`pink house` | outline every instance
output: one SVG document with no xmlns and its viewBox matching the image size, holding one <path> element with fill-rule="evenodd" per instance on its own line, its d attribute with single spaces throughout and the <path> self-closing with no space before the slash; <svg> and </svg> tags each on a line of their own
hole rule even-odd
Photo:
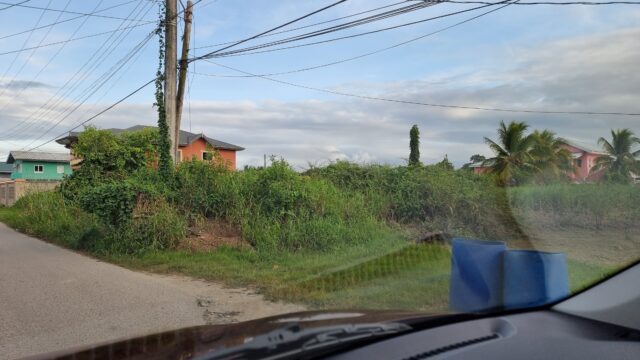
<svg viewBox="0 0 640 360">
<path fill-rule="evenodd" d="M 604 174 L 604 171 L 597 171 L 593 172 L 591 171 L 595 164 L 597 158 L 604 156 L 608 156 L 607 154 L 588 145 L 576 141 L 564 139 L 564 147 L 571 152 L 571 155 L 575 171 L 568 174 L 571 180 L 576 183 L 597 182 L 601 180 Z"/>
</svg>

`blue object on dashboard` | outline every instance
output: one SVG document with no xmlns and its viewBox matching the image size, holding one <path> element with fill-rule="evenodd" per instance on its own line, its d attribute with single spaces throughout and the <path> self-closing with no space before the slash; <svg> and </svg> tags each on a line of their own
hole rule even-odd
<svg viewBox="0 0 640 360">
<path fill-rule="evenodd" d="M 556 253 L 528 250 L 509 250 L 504 253 L 504 307 L 509 309 L 538 306 L 550 303 L 561 299 L 569 295 L 569 285 L 565 253 Z"/>
<path fill-rule="evenodd" d="M 452 246 L 451 275 L 449 297 L 449 305 L 452 310 L 464 312 L 473 312 L 496 308 L 502 306 L 503 276 L 503 254 L 507 249 L 505 242 L 476 240 L 460 238 L 453 238 Z"/>
</svg>

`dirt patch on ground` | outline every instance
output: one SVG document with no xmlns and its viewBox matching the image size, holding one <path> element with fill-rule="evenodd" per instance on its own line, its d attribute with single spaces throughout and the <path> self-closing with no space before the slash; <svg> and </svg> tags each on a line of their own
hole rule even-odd
<svg viewBox="0 0 640 360">
<path fill-rule="evenodd" d="M 199 252 L 205 252 L 214 250 L 222 246 L 226 246 L 240 248 L 251 248 L 251 245 L 242 238 L 237 228 L 230 223 L 220 220 L 204 220 L 189 229 L 190 234 L 178 245 L 178 249 Z"/>
</svg>

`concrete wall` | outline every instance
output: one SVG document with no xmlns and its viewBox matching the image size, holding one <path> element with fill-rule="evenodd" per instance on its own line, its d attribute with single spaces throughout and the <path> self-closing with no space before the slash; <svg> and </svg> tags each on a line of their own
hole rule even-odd
<svg viewBox="0 0 640 360">
<path fill-rule="evenodd" d="M 27 194 L 45 191 L 52 190 L 61 184 L 61 181 L 27 181 L 22 179 L 18 179 L 13 181 L 0 181 L 0 205 L 11 206 L 19 199 Z"/>
</svg>

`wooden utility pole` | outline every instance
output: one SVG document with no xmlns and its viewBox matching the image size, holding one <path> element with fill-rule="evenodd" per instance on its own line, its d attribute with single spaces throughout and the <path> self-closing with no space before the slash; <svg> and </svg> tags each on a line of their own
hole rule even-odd
<svg viewBox="0 0 640 360">
<path fill-rule="evenodd" d="M 177 151 L 176 124 L 176 103 L 177 51 L 177 0 L 166 0 L 165 31 L 165 39 L 166 43 L 165 56 L 165 103 L 166 119 L 169 131 L 170 151 L 171 157 L 175 163 Z"/>
<path fill-rule="evenodd" d="M 176 103 L 175 130 L 175 137 L 179 142 L 179 136 L 181 124 L 181 117 L 182 113 L 185 88 L 187 80 L 188 61 L 189 53 L 191 29 L 193 14 L 192 10 L 193 5 L 192 0 L 188 0 L 185 11 L 184 22 L 184 29 L 181 57 L 179 64 L 179 76 Z M 175 158 L 178 159 L 177 153 Z"/>
</svg>

